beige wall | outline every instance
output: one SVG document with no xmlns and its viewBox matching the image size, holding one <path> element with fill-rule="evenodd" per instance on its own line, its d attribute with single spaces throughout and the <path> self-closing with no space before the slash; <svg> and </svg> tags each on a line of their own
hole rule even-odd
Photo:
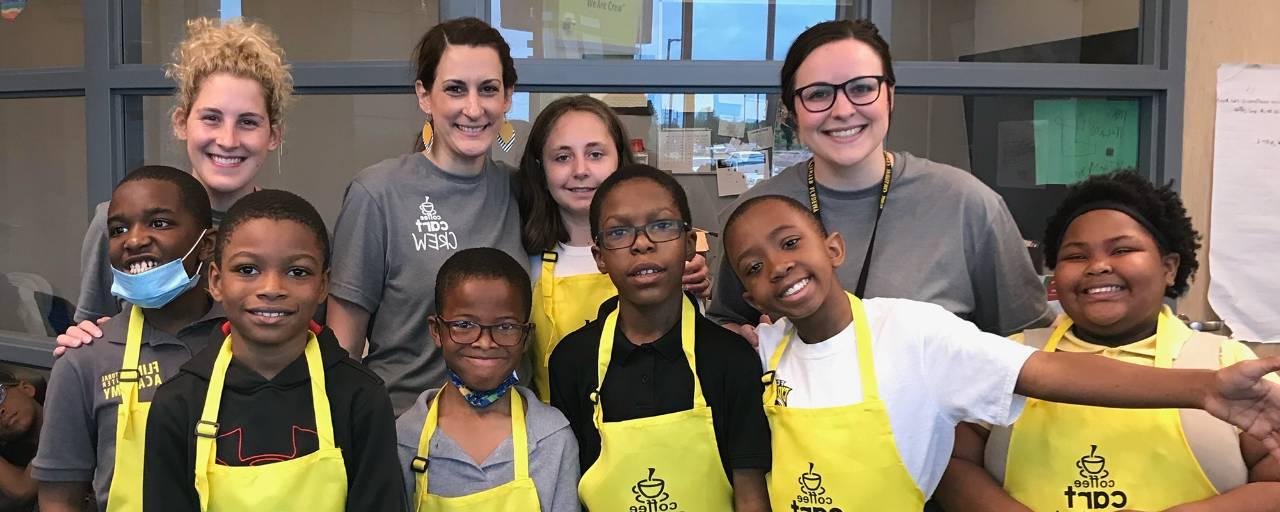
<svg viewBox="0 0 1280 512">
<path fill-rule="evenodd" d="M 1180 303 L 1180 310 L 1194 318 L 1215 318 L 1207 300 L 1209 275 L 1207 260 L 1211 198 L 1217 67 L 1224 63 L 1280 63 L 1280 36 L 1276 33 L 1280 24 L 1280 4 L 1272 0 L 1191 0 L 1187 36 L 1187 66 L 1181 194 L 1197 228 L 1204 237 L 1202 250 L 1199 255 L 1200 270 L 1189 293 Z"/>
</svg>

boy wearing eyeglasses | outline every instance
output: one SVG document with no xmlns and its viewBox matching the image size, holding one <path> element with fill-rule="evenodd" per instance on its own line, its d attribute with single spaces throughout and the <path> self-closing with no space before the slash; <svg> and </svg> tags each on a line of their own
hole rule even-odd
<svg viewBox="0 0 1280 512">
<path fill-rule="evenodd" d="M 40 429 L 43 421 L 43 396 L 34 383 L 19 379 L 10 371 L 0 368 L 0 511 L 30 510 L 36 496 L 37 484 L 31 475 L 30 461 L 35 457 Z"/>
<path fill-rule="evenodd" d="M 578 440 L 583 476 L 578 488 L 579 497 L 588 510 L 769 510 L 762 476 L 770 464 L 769 433 L 760 398 L 762 391 L 760 363 L 748 342 L 703 317 L 680 289 L 683 266 L 695 254 L 688 202 L 683 190 L 669 174 L 645 165 L 627 165 L 608 177 L 597 189 L 588 216 L 594 242 L 592 250 L 601 273 L 607 273 L 619 292 L 616 309 L 609 300 L 596 320 L 561 340 L 550 360 L 550 402 L 565 414 Z"/>
<path fill-rule="evenodd" d="M 428 318 L 434 340 L 443 355 L 448 381 L 442 388 L 425 391 L 397 421 L 398 452 L 410 509 L 424 511 L 464 510 L 579 511 L 576 489 L 578 479 L 577 444 L 562 413 L 542 403 L 531 390 L 518 385 L 514 372 L 525 356 L 532 324 L 528 323 L 532 294 L 529 276 L 517 260 L 494 248 L 472 248 L 456 252 L 441 267 L 435 282 L 435 302 L 438 312 Z"/>
</svg>

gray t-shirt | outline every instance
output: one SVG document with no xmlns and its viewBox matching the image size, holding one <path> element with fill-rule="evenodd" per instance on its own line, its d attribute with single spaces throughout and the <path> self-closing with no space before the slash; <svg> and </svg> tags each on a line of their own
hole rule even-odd
<svg viewBox="0 0 1280 512">
<path fill-rule="evenodd" d="M 80 294 L 73 319 L 77 322 L 113 316 L 121 312 L 121 302 L 109 292 L 114 281 L 109 258 L 109 243 L 107 218 L 109 201 L 97 205 L 94 216 L 90 222 L 82 244 L 80 269 L 82 269 Z M 214 210 L 212 214 L 212 224 L 216 228 L 220 223 L 226 212 Z"/>
<path fill-rule="evenodd" d="M 434 294 L 435 277 L 441 265 L 456 251 L 476 247 L 493 247 L 508 253 L 527 270 L 528 258 L 521 245 L 519 212 L 511 191 L 511 169 L 488 160 L 482 173 L 471 178 L 444 173 L 419 152 L 383 161 L 360 172 L 348 187 L 334 233 L 330 292 L 333 296 L 356 305 L 371 313 L 368 331 L 369 351 L 363 362 L 385 381 L 397 415 L 406 410 L 418 395 L 445 382 L 444 362 L 432 339 L 427 317 L 435 313 Z"/>
<path fill-rule="evenodd" d="M 1044 288 L 1035 271 L 1018 229 L 1003 199 L 972 175 L 959 169 L 904 153 L 895 153 L 892 182 L 877 234 L 866 286 L 866 297 L 902 298 L 934 303 L 976 324 L 983 331 L 1006 335 L 1052 322 Z M 823 221 L 829 231 L 841 233 L 847 246 L 846 259 L 837 271 L 841 284 L 851 292 L 856 286 L 874 225 L 881 185 L 853 191 L 838 191 L 816 184 Z M 713 298 L 707 316 L 721 323 L 756 323 L 760 314 L 743 300 L 743 285 L 723 256 L 714 283 Z M 777 176 L 750 189 L 721 213 L 721 227 L 735 208 L 745 200 L 763 195 L 784 195 L 808 205 L 807 161 L 787 168 Z"/>
<path fill-rule="evenodd" d="M 578 445 L 568 422 L 560 411 L 541 402 L 530 389 L 516 386 L 527 405 L 526 422 L 529 456 L 529 473 L 535 484 L 543 512 L 577 512 L 581 510 L 577 493 L 579 477 Z M 453 497 L 474 494 L 512 481 L 514 473 L 513 444 L 510 438 L 502 442 L 481 465 L 477 465 L 447 434 L 437 428 L 431 439 L 429 462 L 430 469 L 429 492 L 436 496 Z M 416 506 L 416 474 L 409 465 L 416 456 L 429 405 L 439 390 L 433 389 L 423 393 L 397 421 L 398 452 L 410 509 Z"/>
<path fill-rule="evenodd" d="M 44 407 L 44 420 L 37 455 L 31 464 L 33 479 L 49 482 L 80 482 L 91 481 L 99 510 L 105 511 L 114 468 L 117 407 L 121 402 L 118 379 L 123 359 L 131 308 L 126 308 L 101 327 L 105 336 L 91 344 L 70 350 L 56 361 L 51 372 Z M 225 319 L 222 307 L 216 303 L 204 317 L 179 331 L 176 337 L 145 323 L 139 355 L 139 402 L 150 402 L 157 388 L 179 372 L 181 366 L 206 345 Z"/>
</svg>

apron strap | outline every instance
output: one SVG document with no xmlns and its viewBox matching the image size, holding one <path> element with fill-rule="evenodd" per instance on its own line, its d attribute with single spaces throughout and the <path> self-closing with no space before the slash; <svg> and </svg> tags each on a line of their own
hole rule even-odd
<svg viewBox="0 0 1280 512">
<path fill-rule="evenodd" d="M 124 354 L 118 374 L 118 384 L 121 400 L 117 412 L 117 423 L 115 435 L 116 445 L 120 445 L 130 429 L 129 425 L 132 420 L 132 412 L 139 400 L 138 393 L 139 368 L 140 350 L 145 321 L 141 306 L 133 305 L 131 310 Z"/>
<path fill-rule="evenodd" d="M 410 464 L 412 470 L 416 475 L 415 509 L 422 502 L 421 497 L 427 494 L 429 481 L 428 469 L 429 463 L 430 441 L 438 427 L 439 402 L 441 394 L 448 392 L 449 385 L 445 385 L 433 398 L 419 440 L 417 454 Z M 513 455 L 513 482 L 529 478 L 529 459 L 524 402 L 518 390 L 514 387 L 509 390 L 511 398 L 511 420 Z"/>
<path fill-rule="evenodd" d="M 598 431 L 603 423 L 602 401 L 600 395 L 610 361 L 615 338 L 618 315 L 621 308 L 620 306 L 609 313 L 605 320 L 601 337 L 598 344 L 597 385 L 590 398 L 594 405 L 593 420 Z M 702 408 L 707 406 L 696 369 L 695 342 L 695 325 L 697 312 L 689 296 L 684 296 L 681 307 L 681 346 L 690 368 L 693 378 L 693 408 Z"/>
<path fill-rule="evenodd" d="M 543 299 L 543 307 L 547 317 L 551 323 L 550 328 L 552 333 L 556 332 L 555 320 L 554 303 L 553 297 L 554 295 L 554 267 L 558 260 L 557 253 L 550 251 L 544 251 L 541 256 L 541 273 L 539 279 L 538 287 Z"/>
<path fill-rule="evenodd" d="M 231 336 L 227 335 L 223 342 L 214 363 L 200 419 L 195 428 L 196 457 L 194 463 L 195 483 L 202 512 L 208 510 L 209 491 L 209 471 L 216 463 L 216 453 L 215 444 L 220 426 L 217 422 L 227 370 L 232 359 Z M 331 415 L 324 379 L 323 365 L 317 340 L 314 333 L 309 332 L 307 344 L 304 351 L 310 378 L 319 449 L 326 450 L 335 448 Z"/>
</svg>

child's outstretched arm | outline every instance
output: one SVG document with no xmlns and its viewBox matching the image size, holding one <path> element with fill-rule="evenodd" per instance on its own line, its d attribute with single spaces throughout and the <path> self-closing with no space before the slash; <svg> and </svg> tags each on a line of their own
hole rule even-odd
<svg viewBox="0 0 1280 512">
<path fill-rule="evenodd" d="M 1266 375 L 1280 370 L 1280 357 L 1243 361 L 1217 371 L 1155 368 L 1121 362 L 1097 355 L 1041 351 L 1031 355 L 1022 368 L 1015 389 L 1017 394 L 1056 402 L 1119 408 L 1198 408 L 1241 429 L 1260 440 L 1273 457 L 1280 458 L 1280 385 L 1263 379 Z"/>
</svg>

